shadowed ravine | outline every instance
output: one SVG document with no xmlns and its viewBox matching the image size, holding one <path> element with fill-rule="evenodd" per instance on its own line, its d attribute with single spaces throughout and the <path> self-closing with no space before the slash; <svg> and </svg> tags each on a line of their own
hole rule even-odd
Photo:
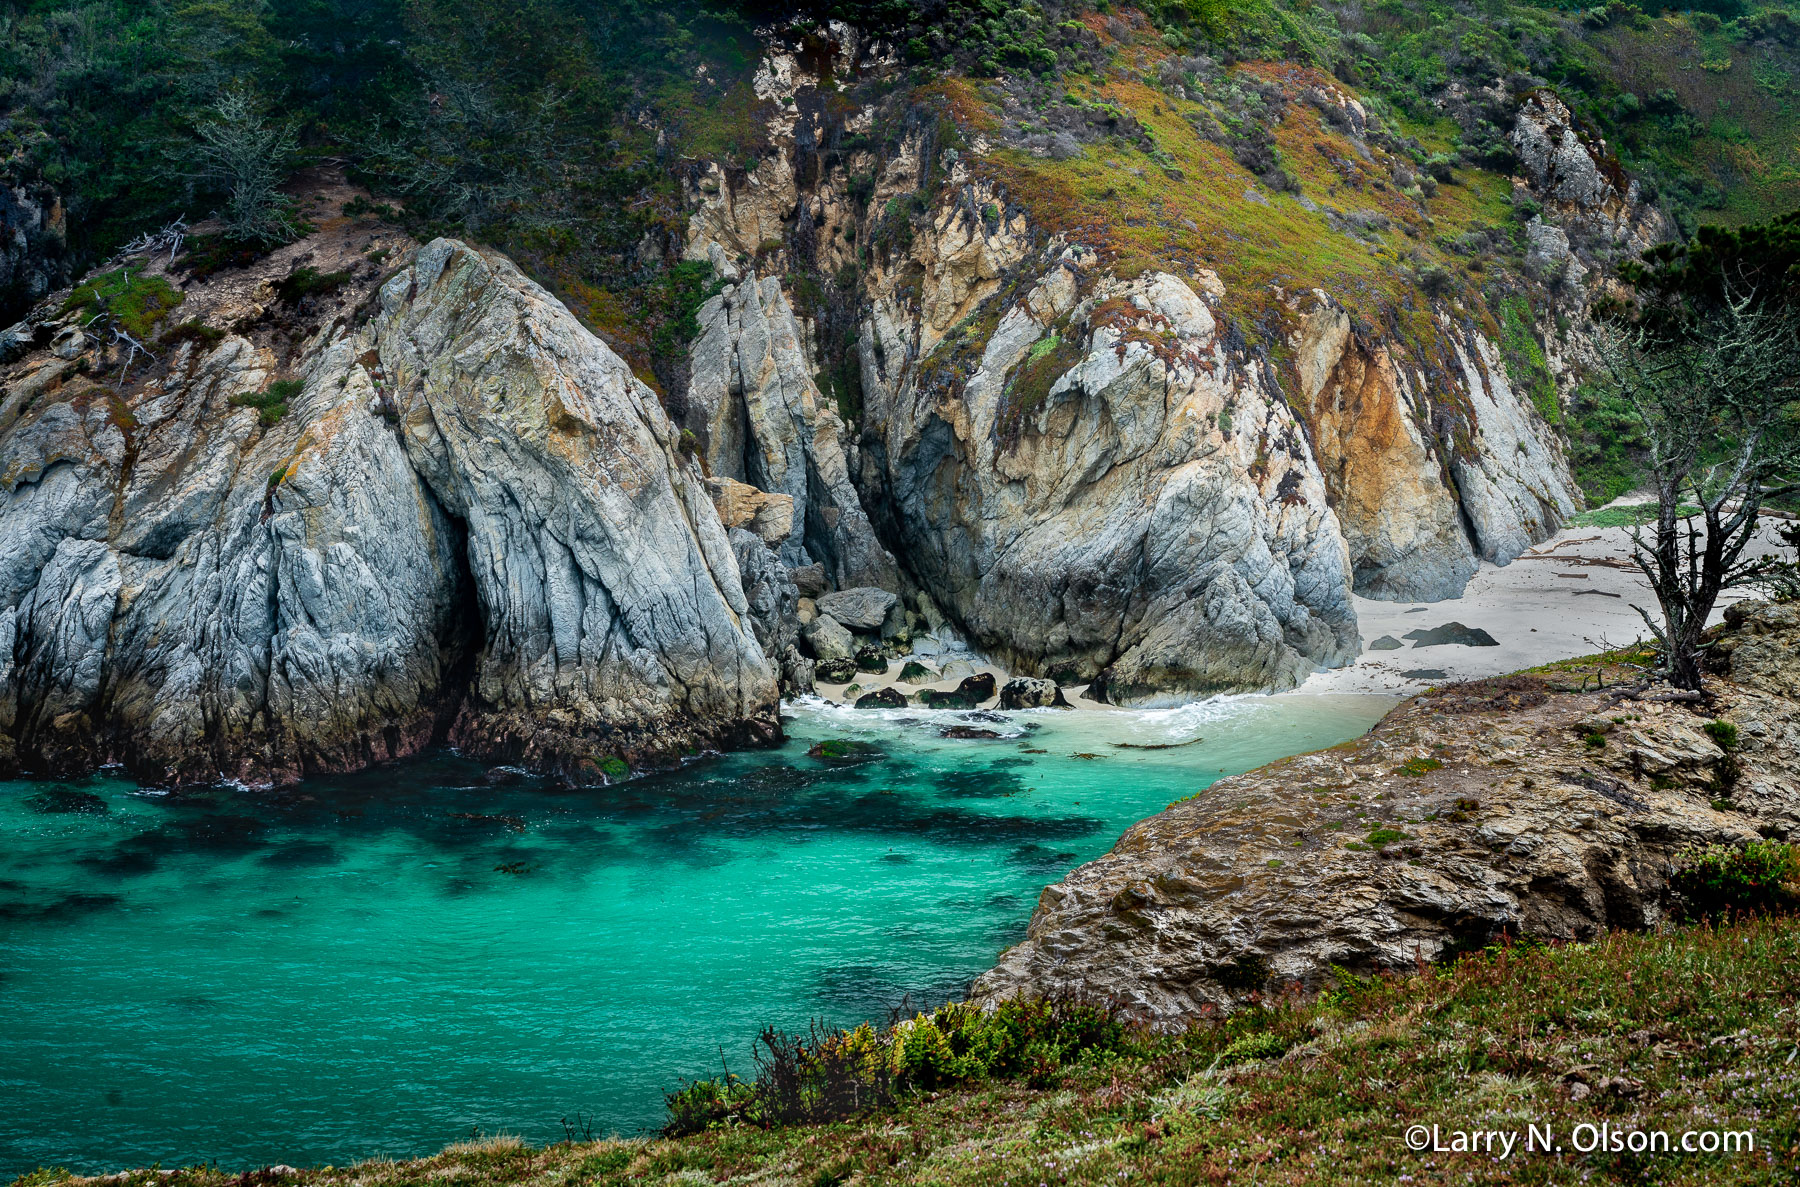
<svg viewBox="0 0 1800 1187">
<path fill-rule="evenodd" d="M 164 796 L 117 781 L 0 784 L 0 1090 L 13 1105 L 0 1120 L 0 1174 L 56 1164 L 91 1173 L 131 1165 L 327 1163 L 432 1150 L 475 1129 L 560 1139 L 559 1116 L 586 1112 L 598 1132 L 630 1133 L 661 1122 L 663 1091 L 726 1060 L 746 1073 L 757 1027 L 880 1017 L 904 995 L 933 1004 L 960 994 L 1022 931 L 1041 886 L 1106 850 L 1126 826 L 1221 776 L 1360 734 L 1392 703 L 1375 697 L 1242 698 L 1153 713 L 1041 712 L 1009 715 L 1022 739 L 953 743 L 936 734 L 963 714 L 799 708 L 781 751 L 720 758 L 622 786 L 569 791 L 446 755 L 265 794 L 227 789 Z M 834 736 L 876 741 L 885 757 L 839 767 L 805 756 L 811 743 Z M 1195 737 L 1203 743 L 1163 751 L 1119 748 Z"/>
</svg>

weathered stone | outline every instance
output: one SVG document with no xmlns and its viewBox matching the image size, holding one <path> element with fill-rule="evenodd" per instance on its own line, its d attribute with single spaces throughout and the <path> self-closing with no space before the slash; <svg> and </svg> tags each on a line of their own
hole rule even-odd
<svg viewBox="0 0 1800 1187">
<path fill-rule="evenodd" d="M 854 706 L 860 709 L 873 708 L 904 708 L 907 704 L 906 696 L 890 686 L 876 689 L 857 698 Z"/>
<path fill-rule="evenodd" d="M 922 684 L 935 682 L 938 678 L 937 674 L 928 666 L 915 660 L 904 663 L 898 678 L 902 683 L 915 684 Z"/>
<path fill-rule="evenodd" d="M 1468 627 L 1458 622 L 1450 622 L 1434 628 L 1413 630 L 1404 635 L 1404 639 L 1413 640 L 1415 649 L 1446 645 L 1459 645 L 1477 647 L 1499 646 L 1497 642 L 1486 630 Z"/>
<path fill-rule="evenodd" d="M 1052 681 L 1029 677 L 1012 677 L 999 690 L 999 707 L 1003 709 L 1025 709 L 1058 706 L 1067 707 L 1067 702 L 1058 686 Z"/>
<path fill-rule="evenodd" d="M 862 647 L 857 652 L 855 658 L 856 665 L 859 671 L 871 674 L 885 674 L 889 668 L 888 658 L 877 648 L 871 647 Z"/>
<path fill-rule="evenodd" d="M 703 331 L 691 351 L 690 425 L 704 437 L 709 472 L 792 498 L 794 508 L 789 533 L 778 549 L 784 561 L 796 567 L 820 561 L 839 586 L 898 585 L 898 567 L 876 538 L 850 477 L 847 430 L 833 405 L 818 390 L 803 334 L 777 278 L 750 276 L 706 303 L 697 315 Z"/>
<path fill-rule="evenodd" d="M 1359 971 L 1408 969 L 1456 948 L 1508 935 L 1567 941 L 1594 939 L 1612 928 L 1653 926 L 1663 917 L 1667 880 L 1683 849 L 1700 844 L 1739 844 L 1800 829 L 1800 647 L 1767 650 L 1752 683 L 1713 682 L 1714 705 L 1696 713 L 1681 705 L 1625 700 L 1616 693 L 1560 693 L 1528 676 L 1450 686 L 1410 701 L 1357 741 L 1234 777 L 1131 828 L 1108 855 L 1044 890 L 1024 941 L 973 987 L 977 998 L 1066 991 L 1120 1003 L 1128 1015 L 1173 1030 L 1217 1007 L 1233 1008 L 1254 988 L 1233 971 L 1254 964 L 1270 984 L 1320 985 L 1333 965 Z M 1754 605 L 1720 642 L 1728 653 L 1800 630 L 1800 616 Z M 1730 760 L 1702 729 L 1713 713 L 1740 725 Z M 1601 749 L 1584 741 L 1596 720 L 1611 727 Z M 1714 806 L 1722 780 L 1732 787 L 1729 811 Z"/>
<path fill-rule="evenodd" d="M 707 488 L 722 523 L 727 529 L 746 528 L 767 544 L 779 546 L 791 535 L 794 515 L 794 501 L 790 495 L 771 494 L 730 478 L 713 477 L 706 480 Z"/>
<path fill-rule="evenodd" d="M 149 781 L 278 781 L 400 757 L 446 736 L 470 753 L 574 776 L 605 758 L 642 770 L 695 749 L 778 739 L 776 677 L 756 639 L 733 548 L 656 397 L 564 307 L 502 258 L 442 239 L 418 250 L 377 294 L 346 285 L 289 368 L 303 385 L 273 427 L 228 397 L 265 388 L 277 362 L 269 346 L 230 334 L 214 349 L 180 346 L 156 380 L 129 386 L 125 418 L 101 400 L 41 397 L 0 431 L 0 620 L 0 763 L 49 773 L 118 761 Z M 362 266 L 342 237 L 293 243 L 252 266 L 279 279 L 303 256 L 321 268 Z M 255 273 L 189 289 L 183 315 L 235 317 L 232 294 L 259 287 Z"/>
<path fill-rule="evenodd" d="M 1404 644 L 1390 635 L 1382 635 L 1367 645 L 1370 651 L 1386 651 L 1403 649 Z"/>
<path fill-rule="evenodd" d="M 820 659 L 813 665 L 816 682 L 828 684 L 846 684 L 855 678 L 856 670 L 854 661 L 847 657 L 842 658 Z"/>
<path fill-rule="evenodd" d="M 819 610 L 853 631 L 866 634 L 880 631 L 889 611 L 898 604 L 898 596 L 886 590 L 873 587 L 857 587 L 825 594 L 816 599 Z"/>
<path fill-rule="evenodd" d="M 994 698 L 996 691 L 995 677 L 989 672 L 981 672 L 963 679 L 955 691 L 956 695 L 975 705 L 980 705 Z"/>
<path fill-rule="evenodd" d="M 790 572 L 793 580 L 803 597 L 815 600 L 827 590 L 828 586 L 824 566 L 817 564 L 793 567 Z"/>
<path fill-rule="evenodd" d="M 852 660 L 855 649 L 855 641 L 851 633 L 828 614 L 821 613 L 801 630 L 801 635 L 816 658 L 822 661 L 831 660 Z"/>
</svg>

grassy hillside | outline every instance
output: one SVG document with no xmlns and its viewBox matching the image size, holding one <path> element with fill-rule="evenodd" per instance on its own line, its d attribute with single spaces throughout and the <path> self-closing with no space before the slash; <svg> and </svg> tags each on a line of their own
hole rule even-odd
<svg viewBox="0 0 1800 1187">
<path fill-rule="evenodd" d="M 680 1138 L 569 1142 L 540 1150 L 500 1137 L 460 1143 L 429 1159 L 306 1169 L 292 1175 L 207 1168 L 137 1172 L 108 1182 L 176 1187 L 290 1184 L 385 1187 L 428 1182 L 453 1187 L 648 1183 L 891 1184 L 1207 1183 L 1240 1184 L 1542 1183 L 1779 1184 L 1800 1176 L 1800 920 L 1777 918 L 1609 937 L 1591 946 L 1499 948 L 1405 977 L 1344 980 L 1318 998 L 1282 997 L 1181 1036 L 1099 1036 L 1060 1064 L 1041 1060 L 1015 1075 L 904 1091 L 893 1107 L 829 1124 L 774 1126 L 730 1122 Z M 1577 1152 L 1603 1123 L 1610 1132 L 1665 1131 L 1677 1146 L 1685 1132 L 1750 1132 L 1755 1149 L 1728 1153 Z M 1436 1124 L 1444 1146 L 1454 1130 L 1516 1131 L 1520 1147 L 1504 1161 L 1487 1152 L 1414 1153 L 1403 1144 L 1409 1126 Z M 1549 1127 L 1562 1153 L 1524 1151 L 1526 1126 Z M 13 1187 L 50 1187 L 67 1177 L 50 1169 L 16 1180 Z"/>
</svg>

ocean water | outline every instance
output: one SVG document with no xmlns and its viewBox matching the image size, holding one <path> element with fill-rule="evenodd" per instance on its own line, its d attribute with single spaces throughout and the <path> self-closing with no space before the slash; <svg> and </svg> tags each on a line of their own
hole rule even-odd
<svg viewBox="0 0 1800 1187">
<path fill-rule="evenodd" d="M 0 783 L 0 1176 L 56 1164 L 89 1174 L 128 1166 L 318 1164 L 430 1152 L 477 1131 L 559 1140 L 564 1118 L 599 1135 L 637 1133 L 661 1124 L 664 1092 L 722 1065 L 748 1075 L 759 1028 L 880 1019 L 904 999 L 931 1007 L 956 996 L 1023 932 L 1039 889 L 1108 849 L 1128 825 L 1223 776 L 1364 732 L 1393 702 L 1369 697 L 1244 697 L 1152 712 L 1039 711 L 983 721 L 947 711 L 857 711 L 810 702 L 789 706 L 791 741 L 779 751 L 704 759 L 679 772 L 603 789 L 563 790 L 446 754 L 272 793 L 222 788 L 171 796 L 106 777 L 67 783 Z M 846 766 L 806 757 L 809 745 L 833 737 L 875 744 L 881 756 Z M 999 740 L 948 740 L 939 731 L 962 722 L 1011 735 Z"/>
</svg>

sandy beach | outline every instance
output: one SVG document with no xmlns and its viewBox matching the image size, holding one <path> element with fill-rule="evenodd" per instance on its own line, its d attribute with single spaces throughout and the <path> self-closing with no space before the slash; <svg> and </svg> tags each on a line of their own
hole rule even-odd
<svg viewBox="0 0 1800 1187">
<path fill-rule="evenodd" d="M 1443 682 L 1502 674 L 1545 663 L 1625 646 L 1648 637 L 1649 632 L 1634 605 L 1656 612 L 1647 584 L 1630 559 L 1630 529 L 1622 527 L 1574 527 L 1561 531 L 1506 566 L 1483 565 L 1460 598 L 1428 603 L 1389 602 L 1355 597 L 1363 651 L 1352 665 L 1315 673 L 1295 692 L 1310 695 L 1373 694 L 1406 695 Z M 886 675 L 861 674 L 854 686 L 858 694 L 895 683 L 906 693 L 924 689 L 949 692 L 966 676 L 987 671 L 1002 685 L 1010 675 L 1002 668 L 967 650 L 917 657 L 945 678 L 917 684 L 898 680 L 907 659 L 893 660 Z M 1063 689 L 1072 707 L 1110 709 L 1085 697 L 1085 686 Z M 819 693 L 830 701 L 844 701 L 848 685 L 819 685 Z M 1766 522 L 1756 550 L 1765 553 L 1773 547 L 1772 520 Z M 1727 593 L 1714 613 L 1715 622 L 1729 603 L 1754 594 L 1741 590 Z M 1418 636 L 1433 633 L 1475 640 L 1468 642 L 1439 642 Z"/>
<path fill-rule="evenodd" d="M 1483 565 L 1460 598 L 1430 603 L 1386 602 L 1355 598 L 1364 650 L 1353 665 L 1314 674 L 1301 686 L 1301 693 L 1410 692 L 1447 681 L 1497 675 L 1549 662 L 1621 647 L 1649 637 L 1649 631 L 1634 605 L 1656 614 L 1655 601 L 1642 574 L 1632 563 L 1629 528 L 1573 527 L 1560 532 L 1506 566 Z M 1494 644 L 1432 643 L 1407 635 L 1453 624 L 1486 632 Z M 1764 555 L 1773 547 L 1772 521 L 1766 521 L 1754 550 Z M 1722 597 L 1712 619 L 1718 621 L 1726 605 L 1755 593 L 1738 589 Z"/>
</svg>

